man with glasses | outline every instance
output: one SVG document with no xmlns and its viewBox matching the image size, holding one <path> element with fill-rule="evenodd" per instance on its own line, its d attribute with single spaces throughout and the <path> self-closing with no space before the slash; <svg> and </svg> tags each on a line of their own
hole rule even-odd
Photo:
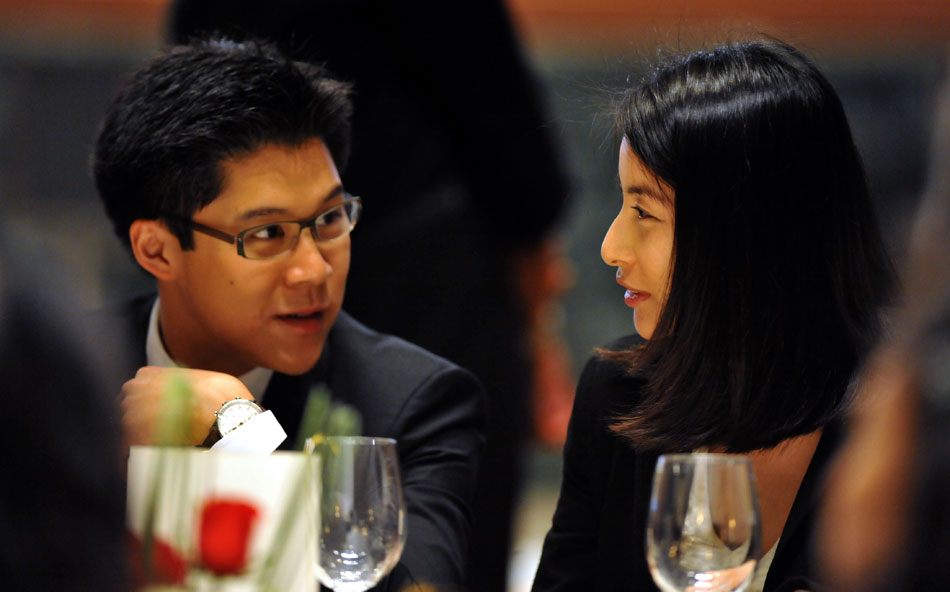
<svg viewBox="0 0 950 592">
<path fill-rule="evenodd" d="M 122 388 L 123 424 L 130 444 L 151 444 L 170 367 L 185 368 L 196 396 L 187 436 L 192 444 L 208 443 L 223 431 L 218 415 L 236 399 L 266 408 L 288 435 L 280 447 L 293 446 L 308 393 L 314 385 L 325 384 L 334 399 L 352 405 L 362 414 L 363 434 L 397 439 L 408 512 L 408 540 L 399 565 L 382 588 L 397 590 L 414 581 L 454 587 L 462 584 L 477 464 L 483 442 L 482 388 L 468 372 L 399 339 L 375 333 L 341 311 L 350 257 L 350 234 L 362 210 L 361 200 L 345 192 L 337 169 L 345 166 L 349 145 L 350 89 L 315 66 L 288 61 L 270 46 L 217 39 L 169 50 L 135 73 L 111 103 L 96 142 L 93 165 L 97 188 L 116 232 L 142 268 L 155 278 L 158 294 L 141 297 L 109 314 L 129 329 L 136 364 Z"/>
</svg>

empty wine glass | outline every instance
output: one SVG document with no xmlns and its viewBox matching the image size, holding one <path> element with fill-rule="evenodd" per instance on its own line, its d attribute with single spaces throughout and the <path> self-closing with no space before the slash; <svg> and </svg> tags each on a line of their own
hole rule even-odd
<svg viewBox="0 0 950 592">
<path fill-rule="evenodd" d="M 317 575 L 322 584 L 338 592 L 361 592 L 375 586 L 398 562 L 406 537 L 405 512 L 395 439 L 360 437 L 328 437 L 316 445 L 308 441 L 307 450 L 319 453 L 322 465 L 321 472 L 320 527 L 315 565 Z"/>
<path fill-rule="evenodd" d="M 761 550 L 760 518 L 752 464 L 746 456 L 699 453 L 660 456 L 656 465 L 647 528 L 647 559 L 653 579 L 663 592 L 742 592 L 751 581 Z"/>
</svg>

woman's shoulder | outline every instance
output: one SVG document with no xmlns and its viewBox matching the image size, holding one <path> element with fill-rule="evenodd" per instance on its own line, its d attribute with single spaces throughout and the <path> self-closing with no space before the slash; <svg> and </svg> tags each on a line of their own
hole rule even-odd
<svg viewBox="0 0 950 592">
<path fill-rule="evenodd" d="M 629 364 L 625 363 L 626 356 L 622 357 L 617 354 L 634 350 L 646 342 L 636 334 L 631 334 L 616 339 L 597 349 L 595 353 L 589 357 L 581 373 L 580 381 L 581 385 L 586 381 L 607 382 L 605 383 L 623 382 L 634 378 L 630 371 Z"/>
<path fill-rule="evenodd" d="M 627 363 L 611 354 L 632 350 L 645 342 L 639 335 L 634 334 L 619 338 L 602 347 L 587 360 L 579 378 L 575 406 L 575 412 L 579 409 L 599 417 L 607 416 L 615 417 L 629 410 L 638 401 L 643 385 L 643 379 L 633 374 Z"/>
<path fill-rule="evenodd" d="M 646 343 L 646 340 L 637 334 L 633 333 L 618 338 L 603 346 L 601 349 L 613 352 L 620 352 L 634 349 Z"/>
</svg>

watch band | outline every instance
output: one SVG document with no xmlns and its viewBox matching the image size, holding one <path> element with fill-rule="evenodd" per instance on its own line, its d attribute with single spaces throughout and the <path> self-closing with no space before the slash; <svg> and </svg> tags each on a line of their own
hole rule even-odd
<svg viewBox="0 0 950 592">
<path fill-rule="evenodd" d="M 209 448 L 215 443 L 222 438 L 217 423 L 217 415 L 215 420 L 212 424 L 208 434 L 205 439 L 200 445 L 202 447 Z"/>
</svg>

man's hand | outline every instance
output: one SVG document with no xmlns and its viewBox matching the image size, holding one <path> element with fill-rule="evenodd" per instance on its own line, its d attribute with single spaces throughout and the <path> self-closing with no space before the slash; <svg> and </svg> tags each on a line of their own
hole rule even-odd
<svg viewBox="0 0 950 592">
<path fill-rule="evenodd" d="M 198 445 L 204 441 L 215 419 L 215 413 L 223 403 L 236 397 L 254 400 L 253 396 L 237 378 L 231 375 L 212 371 L 145 366 L 139 369 L 135 377 L 123 384 L 121 405 L 123 413 L 123 424 L 129 445 L 145 445 L 154 444 L 155 428 L 162 411 L 162 403 L 168 381 L 171 376 L 182 376 L 189 384 L 193 395 L 190 427 L 185 431 L 188 440 L 184 444 Z"/>
</svg>

